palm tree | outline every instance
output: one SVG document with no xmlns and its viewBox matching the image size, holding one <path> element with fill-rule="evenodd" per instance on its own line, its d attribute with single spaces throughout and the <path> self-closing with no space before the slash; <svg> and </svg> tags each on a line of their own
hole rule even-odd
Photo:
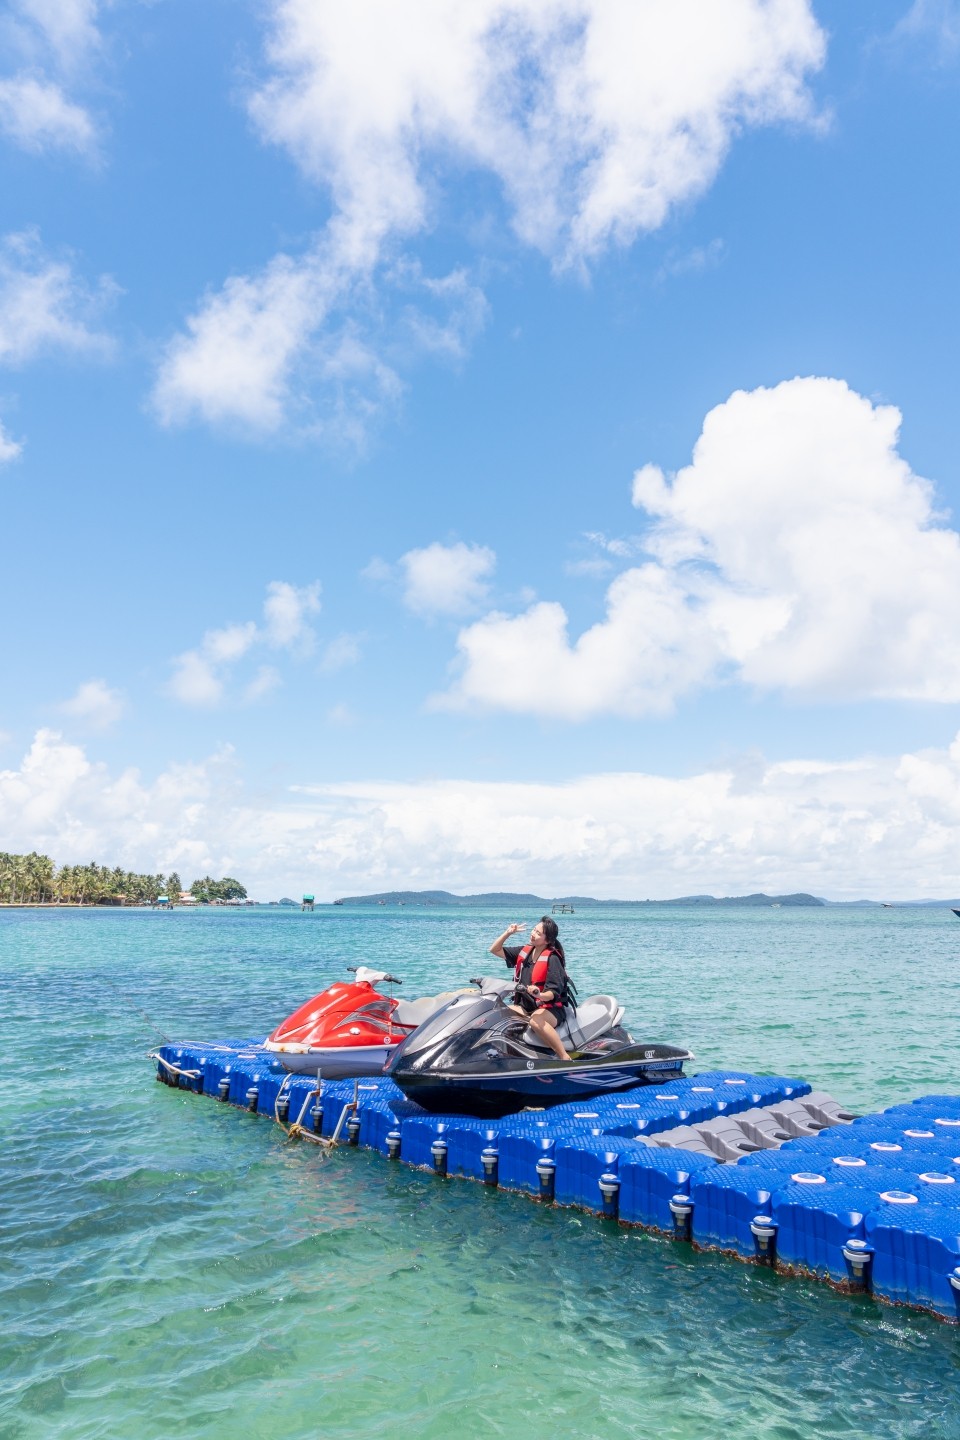
<svg viewBox="0 0 960 1440">
<path fill-rule="evenodd" d="M 53 863 L 50 857 L 32 852 L 26 859 L 26 865 L 30 895 L 39 903 L 45 901 L 51 892 L 53 880 Z"/>
<path fill-rule="evenodd" d="M 12 857 L 13 861 L 13 890 L 12 899 L 14 904 L 22 903 L 26 888 L 28 871 L 25 857 L 17 855 Z"/>
</svg>

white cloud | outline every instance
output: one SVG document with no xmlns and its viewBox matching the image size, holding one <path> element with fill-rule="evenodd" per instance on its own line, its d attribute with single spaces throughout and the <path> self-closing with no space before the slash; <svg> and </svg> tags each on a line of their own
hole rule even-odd
<svg viewBox="0 0 960 1440">
<path fill-rule="evenodd" d="M 496 566 L 496 553 L 486 547 L 458 542 L 448 546 L 435 542 L 426 547 L 409 551 L 400 558 L 399 567 L 403 575 L 403 602 L 414 612 L 427 617 L 444 615 L 461 616 L 477 609 L 487 599 L 488 581 Z"/>
<path fill-rule="evenodd" d="M 670 251 L 661 265 L 657 275 L 658 281 L 703 273 L 720 265 L 725 257 L 725 246 L 722 239 L 715 238 L 706 245 L 697 247 L 685 252 Z"/>
<path fill-rule="evenodd" d="M 462 264 L 440 279 L 425 277 L 417 260 L 395 258 L 397 247 L 433 227 L 443 210 L 443 180 L 452 172 L 487 172 L 498 184 L 518 238 L 562 268 L 576 267 L 661 225 L 672 209 L 709 187 L 736 135 L 748 126 L 815 121 L 805 79 L 822 64 L 826 41 L 806 0 L 546 0 L 416 0 L 356 0 L 348 6 L 304 0 L 274 0 L 267 49 L 269 73 L 250 98 L 250 112 L 264 139 L 287 150 L 310 180 L 330 192 L 333 216 L 302 256 L 278 255 L 256 275 L 231 277 L 204 300 L 168 348 L 155 385 L 154 404 L 161 421 L 237 422 L 263 431 L 314 419 L 316 403 L 357 429 L 400 385 L 395 364 L 379 357 L 401 331 L 417 350 L 459 357 L 485 317 L 486 303 Z M 365 363 L 345 391 L 329 356 L 341 356 L 345 338 Z M 416 300 L 397 320 L 394 303 L 412 289 Z"/>
<path fill-rule="evenodd" d="M 344 237 L 335 234 L 322 237 L 306 257 L 276 256 L 258 276 L 231 276 L 220 291 L 208 295 L 186 323 L 187 333 L 173 337 L 164 354 L 152 396 L 154 410 L 162 424 L 180 424 L 195 417 L 216 425 L 233 423 L 250 432 L 273 432 L 289 421 L 309 433 L 362 449 L 369 424 L 400 399 L 404 386 L 397 367 L 378 350 L 389 350 L 399 366 L 425 354 L 458 359 L 486 317 L 486 302 L 459 272 L 434 280 L 418 274 L 417 266 L 401 266 L 385 276 L 378 296 L 371 289 L 369 272 L 337 249 Z M 376 345 L 367 335 L 376 331 Z"/>
<path fill-rule="evenodd" d="M 96 23 L 98 7 L 94 0 L 12 0 L 3 28 L 3 51 L 8 63 L 19 67 L 13 73 L 0 76 L 0 132 L 21 148 L 36 153 L 59 149 L 90 155 L 96 150 L 97 128 L 89 112 L 66 92 L 87 82 L 102 41 Z"/>
<path fill-rule="evenodd" d="M 333 673 L 357 664 L 361 657 L 361 642 L 365 638 L 361 635 L 343 633 L 328 643 L 324 648 L 320 663 L 321 670 L 325 673 Z"/>
<path fill-rule="evenodd" d="M 13 460 L 21 454 L 23 448 L 22 443 L 14 440 L 6 433 L 1 422 L 0 425 L 0 464 Z"/>
<path fill-rule="evenodd" d="M 955 0 L 915 0 L 908 12 L 895 26 L 890 36 L 891 44 L 901 46 L 904 40 L 920 40 L 933 41 L 941 63 L 949 63 L 955 60 L 960 50 L 960 4 Z"/>
<path fill-rule="evenodd" d="M 230 813 L 233 776 L 228 751 L 196 765 L 172 765 L 147 786 L 134 768 L 113 775 L 105 765 L 91 762 L 82 747 L 65 742 L 55 730 L 40 730 L 17 770 L 0 770 L 0 824 L 13 850 L 37 848 L 53 855 L 58 863 L 82 861 L 96 855 L 137 868 L 165 871 L 181 865 L 224 873 L 223 852 L 211 849 L 206 836 L 222 828 L 212 817 Z"/>
<path fill-rule="evenodd" d="M 949 702 L 960 700 L 960 656 L 941 644 L 960 614 L 960 534 L 938 522 L 931 485 L 913 474 L 897 449 L 900 415 L 893 406 L 875 406 L 839 380 L 808 378 L 734 395 L 707 415 L 690 464 L 668 482 L 658 468 L 647 464 L 634 477 L 633 500 L 653 518 L 645 544 L 653 559 L 618 575 L 608 590 L 606 616 L 571 643 L 562 605 L 543 601 L 517 617 L 493 613 L 461 631 L 458 642 L 463 672 L 443 704 L 465 703 L 579 719 L 609 711 L 631 716 L 668 711 L 680 696 L 698 686 L 733 679 L 758 687 L 834 699 L 893 698 Z M 531 672 L 550 675 L 549 691 L 524 684 Z"/>
<path fill-rule="evenodd" d="M 265 630 L 267 643 L 273 647 L 289 649 L 300 648 L 312 648 L 313 632 L 308 623 L 308 617 L 320 612 L 320 583 L 316 582 L 308 586 L 299 588 L 286 582 L 274 581 L 267 586 L 267 598 L 264 603 Z"/>
<path fill-rule="evenodd" d="M 644 546 L 635 538 L 608 537 L 601 532 L 584 532 L 581 543 L 586 542 L 592 552 L 582 558 L 564 563 L 564 573 L 571 576 L 597 579 L 609 575 L 615 567 L 615 561 L 628 559 L 642 552 Z"/>
<path fill-rule="evenodd" d="M 572 577 L 581 578 L 599 579 L 608 576 L 613 568 L 611 561 L 601 556 L 585 557 L 579 560 L 564 562 L 564 573 Z"/>
<path fill-rule="evenodd" d="M 223 680 L 215 673 L 212 663 L 196 651 L 186 651 L 175 659 L 173 673 L 167 687 L 171 696 L 184 704 L 201 707 L 215 706 L 222 700 L 224 692 Z"/>
<path fill-rule="evenodd" d="M 264 698 L 280 686 L 282 682 L 279 672 L 273 666 L 261 666 L 252 680 L 246 687 L 244 691 L 244 699 L 246 703 L 252 704 Z"/>
<path fill-rule="evenodd" d="M 207 631 L 202 642 L 202 650 L 205 657 L 212 664 L 229 664 L 245 655 L 257 639 L 258 633 L 256 624 L 251 621 L 240 624 L 229 625 L 223 628 Z"/>
<path fill-rule="evenodd" d="M 283 419 L 292 362 L 326 312 L 329 287 L 319 265 L 298 265 L 286 256 L 277 256 L 258 278 L 230 277 L 219 294 L 208 295 L 198 311 L 187 319 L 187 334 L 176 337 L 169 346 L 152 396 L 158 416 L 165 424 L 188 418 L 192 413 L 211 423 L 237 418 L 256 428 L 276 429 Z"/>
<path fill-rule="evenodd" d="M 485 326 L 489 313 L 488 303 L 482 291 L 472 282 L 464 268 L 459 268 L 444 276 L 433 278 L 425 275 L 419 263 L 407 260 L 392 268 L 385 280 L 400 292 L 414 297 L 404 310 L 403 321 L 409 344 L 415 352 L 435 355 L 454 361 L 465 359 L 470 343 Z M 432 312 L 426 308 L 425 299 L 435 303 Z"/>
<path fill-rule="evenodd" d="M 482 0 L 465 7 L 438 0 L 402 5 L 386 0 L 359 0 L 349 8 L 303 0 L 278 0 L 268 52 L 274 74 L 251 99 L 251 112 L 267 139 L 287 148 L 309 177 L 331 188 L 340 222 L 365 260 L 386 234 L 415 232 L 428 220 L 427 175 L 439 151 L 490 171 L 504 187 L 521 237 L 564 264 L 659 226 L 673 205 L 701 191 L 713 178 L 735 133 L 745 125 L 812 118 L 805 77 L 823 61 L 825 40 L 805 0 L 645 0 Z"/>
<path fill-rule="evenodd" d="M 67 862 L 97 856 L 152 872 L 182 865 L 221 873 L 228 855 L 232 871 L 262 895 L 283 893 L 299 875 L 330 895 L 411 885 L 418 888 L 531 890 L 547 895 L 572 891 L 624 898 L 664 897 L 678 894 L 805 890 L 834 898 L 952 896 L 957 894 L 956 856 L 960 847 L 960 735 L 950 747 L 890 757 L 864 755 L 839 764 L 809 759 L 713 770 L 681 779 L 634 772 L 586 775 L 563 784 L 484 783 L 450 780 L 417 784 L 362 782 L 311 787 L 253 802 L 239 788 L 229 754 L 170 769 L 148 782 L 134 769 L 115 774 L 51 731 L 40 731 L 18 768 L 0 771 L 0 831 L 12 851 L 36 848 Z"/>
<path fill-rule="evenodd" d="M 96 22 L 99 6 L 96 0 L 15 0 L 15 9 L 35 26 L 58 63 L 64 70 L 71 71 L 84 62 L 100 47 L 101 41 Z"/>
<path fill-rule="evenodd" d="M 374 556 L 360 572 L 361 578 L 375 584 L 388 584 L 394 577 L 395 573 L 393 567 L 379 556 Z"/>
<path fill-rule="evenodd" d="M 606 617 L 570 644 L 567 615 L 560 603 L 540 601 L 516 618 L 496 612 L 461 631 L 457 641 L 464 667 L 453 692 L 434 701 L 443 708 L 478 704 L 507 711 L 578 720 L 607 712 L 634 715 L 668 713 L 676 697 L 706 679 L 715 660 L 716 649 L 677 579 L 660 566 L 651 564 L 627 571 L 608 588 Z"/>
<path fill-rule="evenodd" d="M 309 654 L 315 645 L 315 635 L 307 619 L 320 611 L 320 585 L 318 581 L 300 588 L 282 580 L 268 583 L 263 609 L 263 624 L 259 626 L 253 621 L 234 623 L 205 632 L 200 647 L 184 652 L 173 660 L 173 672 L 166 689 L 173 698 L 190 706 L 209 707 L 218 705 L 225 698 L 227 681 L 234 666 L 257 647 Z M 275 667 L 262 666 L 243 691 L 247 703 L 262 698 L 281 684 L 281 677 Z"/>
<path fill-rule="evenodd" d="M 639 547 L 635 539 L 626 539 L 619 537 L 609 538 L 601 532 L 586 532 L 584 538 L 603 552 L 619 559 L 627 558 L 636 552 Z"/>
<path fill-rule="evenodd" d="M 21 75 L 0 80 L 0 130 L 23 149 L 37 151 L 52 148 L 70 149 L 80 152 L 88 151 L 92 147 L 95 131 L 89 116 L 85 110 L 67 99 L 58 85 L 47 81 L 39 81 L 28 75 Z"/>
<path fill-rule="evenodd" d="M 36 230 L 7 234 L 0 242 L 0 364 L 19 365 L 51 350 L 105 356 L 112 350 L 111 338 L 95 327 L 104 309 L 116 298 L 117 286 L 104 275 L 93 290 L 75 274 L 70 258 L 56 258 L 44 250 Z"/>
<path fill-rule="evenodd" d="M 98 730 L 108 729 L 119 719 L 125 709 L 125 702 L 120 692 L 112 689 L 101 679 L 94 679 L 81 684 L 75 694 L 59 706 L 61 711 L 84 722 L 92 728 Z"/>
</svg>

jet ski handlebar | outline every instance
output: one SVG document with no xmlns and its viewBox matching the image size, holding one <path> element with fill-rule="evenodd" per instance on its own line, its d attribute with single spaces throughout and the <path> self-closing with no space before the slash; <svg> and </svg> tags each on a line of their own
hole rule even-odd
<svg viewBox="0 0 960 1440">
<path fill-rule="evenodd" d="M 399 985 L 403 983 L 401 979 L 388 973 L 376 971 L 372 971 L 366 966 L 351 966 L 346 966 L 347 972 L 358 974 L 361 972 L 366 972 L 365 978 L 376 977 L 377 983 L 386 982 Z"/>
<path fill-rule="evenodd" d="M 503 982 L 493 977 L 472 977 L 468 983 L 476 986 L 482 995 L 502 998 L 506 992 L 515 991 L 529 994 L 531 999 L 539 998 L 528 986 L 516 983 L 511 979 Z M 484 989 L 485 985 L 489 985 L 493 989 Z"/>
</svg>

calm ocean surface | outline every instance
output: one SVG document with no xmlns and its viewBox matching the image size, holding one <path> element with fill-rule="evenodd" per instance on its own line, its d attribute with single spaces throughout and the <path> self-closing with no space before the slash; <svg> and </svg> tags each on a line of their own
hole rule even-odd
<svg viewBox="0 0 960 1440">
<path fill-rule="evenodd" d="M 489 971 L 483 952 L 508 921 L 538 918 L 499 910 L 335 909 L 300 912 L 0 912 L 0 1436 L 7 1440 L 180 1437 L 530 1437 L 786 1440 L 820 1437 L 960 1437 L 960 1329 L 727 1261 L 462 1181 L 441 1182 L 362 1152 L 322 1154 L 257 1118 L 155 1084 L 146 1053 L 159 1038 L 126 995 L 172 1038 L 260 1035 L 354 962 L 388 963 L 414 997 Z M 699 1068 L 725 1066 L 803 1076 L 857 1109 L 873 1109 L 929 1091 L 960 1090 L 960 922 L 948 911 L 646 908 L 588 910 L 559 922 L 581 996 L 602 988 L 620 995 L 633 1033 L 691 1045 Z"/>
</svg>

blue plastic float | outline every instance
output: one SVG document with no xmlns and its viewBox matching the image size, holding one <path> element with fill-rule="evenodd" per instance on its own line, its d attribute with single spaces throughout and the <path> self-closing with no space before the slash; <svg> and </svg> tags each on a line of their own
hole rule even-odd
<svg viewBox="0 0 960 1440">
<path fill-rule="evenodd" d="M 960 1321 L 960 1095 L 931 1095 L 850 1121 L 798 1078 L 717 1071 L 496 1120 L 427 1114 L 385 1077 L 327 1082 L 287 1074 L 257 1040 L 164 1046 L 157 1054 L 159 1080 L 298 1127 L 301 1133 L 360 1145 L 442 1176 L 460 1176 L 587 1210 L 774 1268 Z"/>
</svg>

